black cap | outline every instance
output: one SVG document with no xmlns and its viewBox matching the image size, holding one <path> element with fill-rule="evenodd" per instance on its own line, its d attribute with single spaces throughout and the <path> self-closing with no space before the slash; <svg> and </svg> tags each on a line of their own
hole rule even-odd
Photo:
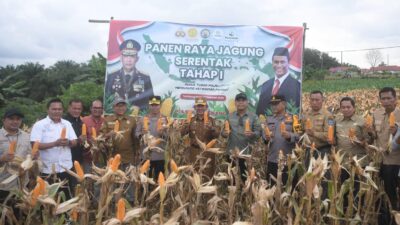
<svg viewBox="0 0 400 225">
<path fill-rule="evenodd" d="M 122 55 L 127 55 L 136 56 L 138 52 L 141 48 L 140 44 L 137 41 L 130 39 L 126 40 L 119 46 Z"/>
<path fill-rule="evenodd" d="M 150 96 L 149 99 L 149 104 L 152 105 L 160 105 L 161 103 L 161 97 L 159 96 Z"/>
<path fill-rule="evenodd" d="M 20 110 L 16 108 L 12 108 L 12 109 L 7 110 L 4 114 L 3 118 L 8 118 L 13 116 L 17 116 L 21 118 L 24 118 L 24 116 Z"/>
<path fill-rule="evenodd" d="M 273 95 L 271 98 L 270 103 L 272 104 L 276 104 L 283 101 L 286 101 L 284 96 L 280 95 Z"/>
<path fill-rule="evenodd" d="M 275 48 L 275 49 L 272 57 L 277 56 L 286 56 L 288 60 L 290 59 L 289 54 L 289 52 L 287 48 L 285 47 L 279 47 Z"/>
<path fill-rule="evenodd" d="M 244 93 L 240 93 L 236 95 L 235 100 L 235 101 L 242 100 L 247 100 L 247 95 Z"/>
</svg>

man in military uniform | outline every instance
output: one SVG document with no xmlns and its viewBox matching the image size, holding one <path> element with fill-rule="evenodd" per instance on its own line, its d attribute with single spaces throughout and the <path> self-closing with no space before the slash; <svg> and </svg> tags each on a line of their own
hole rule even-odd
<svg viewBox="0 0 400 225">
<path fill-rule="evenodd" d="M 148 119 L 148 131 L 143 127 L 144 117 L 140 118 L 140 119 L 136 128 L 136 137 L 141 140 L 141 137 L 149 132 L 149 134 L 156 138 L 161 138 L 165 139 L 167 134 L 167 126 L 164 126 L 168 123 L 167 118 L 160 113 L 161 97 L 159 96 L 151 96 L 148 101 L 149 107 L 149 112 L 146 116 Z M 150 159 L 150 171 L 149 176 L 156 180 L 157 180 L 160 172 L 164 172 L 165 156 L 164 152 L 159 152 L 150 150 L 150 155 L 143 155 L 143 149 L 149 146 L 144 146 L 142 142 L 141 148 L 142 156 L 142 161 L 145 160 Z M 165 142 L 162 142 L 156 146 L 162 148 L 160 149 L 165 149 Z"/>
<path fill-rule="evenodd" d="M 353 156 L 357 156 L 357 160 L 366 157 L 360 162 L 360 166 L 364 168 L 369 164 L 370 160 L 367 156 L 367 150 L 365 149 L 366 143 L 372 143 L 373 139 L 372 137 L 368 135 L 364 126 L 364 120 L 362 117 L 355 115 L 355 102 L 352 98 L 348 97 L 343 97 L 340 101 L 340 110 L 341 114 L 336 120 L 335 135 L 335 139 L 328 141 L 332 144 L 336 144 L 337 148 L 343 151 L 344 155 L 343 160 L 344 167 L 345 169 L 341 168 L 340 178 L 342 185 L 350 176 L 349 171 L 351 171 L 350 166 Z M 354 189 L 353 194 L 355 198 L 359 190 L 359 176 L 355 175 Z M 344 207 L 347 208 L 349 204 L 348 203 L 348 198 L 346 193 L 344 200 Z"/>
<path fill-rule="evenodd" d="M 124 170 L 131 165 L 139 165 L 139 150 L 137 149 L 138 143 L 135 137 L 136 122 L 134 118 L 130 116 L 126 115 L 127 109 L 127 101 L 121 98 L 115 98 L 113 106 L 114 114 L 109 116 L 105 118 L 104 122 L 99 132 L 104 135 L 106 139 L 111 139 L 113 144 L 113 150 L 112 155 L 120 154 L 121 158 L 121 169 Z M 126 196 L 129 202 L 133 204 L 134 198 L 134 194 L 133 185 L 130 185 Z M 123 131 L 121 139 L 119 138 L 114 130 L 114 127 L 117 120 L 119 123 L 119 131 Z"/>
<path fill-rule="evenodd" d="M 397 132 L 397 125 L 389 126 L 389 118 L 391 113 L 393 113 L 397 124 L 400 120 L 400 109 L 396 105 L 397 101 L 396 96 L 396 91 L 391 87 L 384 87 L 379 92 L 379 99 L 382 107 L 374 111 L 373 115 L 374 123 L 373 127 L 368 127 L 368 132 L 375 137 L 375 145 L 383 151 L 383 161 L 380 170 L 380 176 L 384 183 L 385 191 L 391 202 L 393 210 L 399 210 L 399 203 L 396 190 L 400 185 L 398 181 L 398 176 L 400 169 L 400 151 L 388 151 L 389 146 L 388 142 L 391 135 L 395 136 Z"/>
<path fill-rule="evenodd" d="M 108 75 L 107 78 L 105 88 L 105 93 L 106 99 L 111 95 L 115 95 L 115 99 L 117 97 L 126 99 L 130 104 L 138 107 L 142 110 L 148 106 L 148 98 L 154 95 L 153 90 L 152 83 L 149 75 L 146 75 L 136 69 L 136 64 L 139 60 L 138 53 L 141 48 L 140 44 L 136 40 L 128 39 L 120 45 L 122 68 L 114 73 Z"/>
<path fill-rule="evenodd" d="M 367 155 L 365 147 L 365 143 L 371 143 L 373 140 L 371 136 L 369 136 L 364 127 L 364 120 L 362 117 L 355 115 L 355 102 L 352 98 L 348 97 L 343 97 L 340 102 L 340 110 L 341 114 L 336 120 L 336 127 L 335 131 L 336 143 L 337 149 L 343 150 L 345 156 L 344 161 L 345 164 L 349 162 L 353 156 L 357 156 L 357 159 L 361 159 L 363 157 Z M 369 158 L 364 158 L 360 165 L 364 167 L 369 164 Z M 351 138 L 355 138 L 357 140 L 352 142 Z M 356 136 L 350 137 L 351 132 Z"/>
<path fill-rule="evenodd" d="M 334 126 L 335 124 L 333 115 L 325 109 L 323 109 L 324 96 L 322 92 L 317 90 L 310 93 L 310 104 L 311 108 L 304 113 L 304 117 L 303 122 L 305 122 L 308 118 L 313 126 L 309 129 L 304 129 L 309 138 L 311 143 L 315 143 L 316 149 L 320 152 L 322 157 L 327 153 L 329 153 L 332 146 L 328 143 L 327 138 L 328 129 L 329 125 Z M 309 161 L 309 156 L 306 156 L 306 160 Z"/>
<path fill-rule="evenodd" d="M 286 101 L 284 96 L 280 95 L 273 95 L 270 100 L 273 116 L 268 116 L 265 122 L 269 129 L 271 133 L 269 135 L 264 132 L 262 133 L 263 139 L 268 143 L 269 141 L 269 147 L 267 155 L 267 178 L 272 185 L 276 182 L 269 177 L 272 176 L 277 177 L 279 157 L 279 151 L 282 150 L 285 157 L 292 152 L 295 147 L 295 143 L 300 139 L 298 134 L 294 132 L 293 127 L 293 118 L 291 114 L 286 113 Z M 283 170 L 282 176 L 282 180 L 285 185 L 288 178 L 286 165 Z M 284 124 L 284 129 L 282 129 L 282 124 Z"/>
<path fill-rule="evenodd" d="M 215 119 L 209 116 L 208 117 L 208 121 L 209 122 L 205 123 L 204 118 L 204 113 L 207 111 L 208 107 L 206 99 L 202 97 L 195 98 L 195 103 L 194 107 L 195 111 L 195 116 L 191 118 L 190 122 L 186 121 L 182 128 L 181 133 L 183 135 L 189 134 L 190 142 L 190 147 L 185 150 L 185 160 L 189 163 L 193 163 L 197 160 L 197 156 L 201 154 L 202 150 L 199 146 L 196 140 L 196 136 L 201 142 L 207 143 L 216 138 L 218 138 L 220 131 L 218 127 L 215 122 Z M 215 154 L 210 152 L 206 152 L 201 155 L 207 159 L 202 161 L 204 162 L 208 159 L 212 160 L 208 163 L 207 167 L 203 173 L 211 179 L 213 177 L 215 170 Z"/>
</svg>

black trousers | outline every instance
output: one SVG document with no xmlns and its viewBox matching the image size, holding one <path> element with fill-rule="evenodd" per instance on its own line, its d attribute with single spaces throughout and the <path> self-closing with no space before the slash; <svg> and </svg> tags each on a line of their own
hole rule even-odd
<svg viewBox="0 0 400 225">
<path fill-rule="evenodd" d="M 240 172 L 241 178 L 243 182 L 247 179 L 247 173 L 246 175 L 247 169 L 246 160 L 241 158 L 238 159 L 238 160 Z M 236 162 L 231 160 L 230 155 L 226 155 L 226 158 L 227 162 L 231 163 L 231 164 L 233 167 L 236 166 Z"/>
<path fill-rule="evenodd" d="M 72 190 L 73 190 L 71 186 L 72 184 L 72 179 L 75 179 L 66 172 L 60 172 L 62 173 L 50 174 L 41 173 L 41 177 L 43 178 L 50 184 L 56 183 L 62 181 L 67 181 L 67 183 L 62 186 L 61 187 L 58 191 L 58 193 L 63 192 L 64 192 L 66 199 L 67 200 L 71 199 L 72 195 Z"/>
<path fill-rule="evenodd" d="M 266 177 L 267 175 L 267 180 L 270 184 L 272 186 L 276 184 L 275 180 L 270 177 L 273 176 L 276 178 L 277 178 L 278 167 L 278 163 L 271 162 L 267 162 L 267 170 Z M 282 181 L 285 186 L 288 179 L 287 166 L 284 166 L 282 173 Z"/>
<path fill-rule="evenodd" d="M 397 188 L 400 188 L 399 176 L 400 166 L 400 165 L 386 165 L 382 164 L 380 170 L 380 176 L 384 183 L 384 187 L 385 191 L 388 196 L 392 206 L 393 210 L 399 210 L 399 201 L 398 197 Z"/>
<path fill-rule="evenodd" d="M 149 177 L 152 177 L 156 183 L 158 181 L 158 177 L 160 172 L 162 172 L 164 175 L 165 171 L 164 170 L 165 160 L 153 160 L 155 161 L 150 161 L 150 168 Z"/>
</svg>

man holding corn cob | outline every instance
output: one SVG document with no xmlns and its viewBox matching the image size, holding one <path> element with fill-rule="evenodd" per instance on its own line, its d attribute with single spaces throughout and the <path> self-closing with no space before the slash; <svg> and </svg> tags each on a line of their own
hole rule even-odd
<svg viewBox="0 0 400 225">
<path fill-rule="evenodd" d="M 63 191 L 68 199 L 70 198 L 70 194 L 71 176 L 66 172 L 64 168 L 71 169 L 73 165 L 72 162 L 71 148 L 77 145 L 77 137 L 70 122 L 66 120 L 62 119 L 63 109 L 63 104 L 61 100 L 57 98 L 50 100 L 47 104 L 48 111 L 47 109 L 48 116 L 34 124 L 32 129 L 30 138 L 31 142 L 39 141 L 40 156 L 43 163 L 43 167 L 41 172 L 43 177 L 45 177 L 50 184 L 58 181 L 56 179 L 68 181 L 68 187 L 59 189 Z"/>
<path fill-rule="evenodd" d="M 273 95 L 270 100 L 273 115 L 268 117 L 264 124 L 265 128 L 262 134 L 263 138 L 269 146 L 267 156 L 267 179 L 274 185 L 275 181 L 269 177 L 272 176 L 277 177 L 279 162 L 279 156 L 281 150 L 284 157 L 291 153 L 295 147 L 295 143 L 299 140 L 299 135 L 293 131 L 293 116 L 287 113 L 286 112 L 286 100 L 284 96 L 280 95 Z M 282 180 L 285 185 L 288 178 L 287 171 L 287 166 L 284 166 L 282 176 Z"/>
<path fill-rule="evenodd" d="M 21 126 L 24 116 L 19 110 L 14 108 L 15 109 L 10 109 L 5 112 L 3 118 L 3 126 L 0 130 L 0 165 L 2 168 L 5 164 L 10 163 L 8 169 L 3 170 L 0 174 L 0 202 L 3 202 L 10 192 L 17 189 L 22 188 L 28 184 L 29 178 L 28 176 L 18 179 L 18 177 L 10 182 L 6 183 L 1 183 L 13 175 L 8 171 L 15 170 L 16 174 L 18 173 L 19 167 L 20 164 L 15 162 L 16 159 L 21 162 L 25 159 L 28 154 L 31 154 L 31 146 L 29 136 L 30 135 L 18 128 Z M 37 153 L 31 157 L 37 157 Z"/>
<path fill-rule="evenodd" d="M 139 152 L 137 148 L 138 144 L 135 136 L 136 122 L 134 118 L 130 116 L 126 115 L 127 109 L 127 101 L 122 98 L 116 98 L 113 105 L 114 114 L 106 117 L 100 131 L 104 135 L 106 139 L 111 140 L 113 144 L 113 155 L 120 154 L 121 156 L 122 167 L 126 167 L 131 164 L 136 166 L 139 162 Z M 118 133 L 122 135 L 121 138 L 117 138 Z M 118 125 L 118 129 L 114 128 Z"/>
<path fill-rule="evenodd" d="M 230 157 L 232 150 L 238 149 L 241 151 L 247 148 L 244 154 L 248 154 L 251 152 L 250 145 L 254 144 L 260 136 L 261 129 L 259 121 L 257 115 L 253 113 L 248 111 L 248 101 L 246 93 L 240 93 L 235 96 L 235 101 L 236 111 L 228 115 L 227 121 L 227 125 L 221 134 L 224 137 L 228 137 L 227 149 L 227 153 Z M 244 180 L 247 168 L 244 159 L 239 158 L 239 165 L 242 178 Z"/>
<path fill-rule="evenodd" d="M 330 152 L 331 146 L 327 140 L 328 130 L 329 126 L 334 127 L 335 123 L 333 115 L 325 109 L 323 109 L 324 98 L 323 94 L 320 90 L 310 92 L 310 104 L 311 108 L 304 113 L 303 125 L 305 132 L 308 136 L 310 140 L 310 142 L 315 144 L 315 148 L 320 152 L 322 157 L 326 154 Z M 306 160 L 309 160 L 309 156 L 306 156 Z M 306 124 L 306 121 L 308 121 L 309 125 Z"/>
<path fill-rule="evenodd" d="M 122 98 L 116 98 L 113 103 L 114 114 L 106 117 L 100 131 L 104 136 L 107 140 L 112 141 L 112 152 L 111 152 L 113 156 L 119 154 L 121 159 L 121 170 L 125 171 L 130 165 L 139 165 L 139 155 L 138 142 L 135 137 L 136 121 L 132 116 L 126 115 L 127 109 L 127 101 Z M 129 202 L 133 203 L 134 199 L 134 192 L 133 185 L 129 185 L 127 192 L 126 197 Z"/>
<path fill-rule="evenodd" d="M 83 110 L 83 103 L 81 100 L 77 99 L 71 99 L 68 105 L 67 113 L 63 118 L 66 120 L 70 122 L 78 138 L 78 142 L 76 146 L 71 148 L 72 162 L 78 161 L 81 164 L 83 164 L 83 144 L 86 138 L 86 137 L 82 136 L 82 125 L 83 123 L 81 119 L 81 114 Z M 78 182 L 76 179 L 72 179 L 72 183 L 71 185 L 74 189 Z"/>
<path fill-rule="evenodd" d="M 218 138 L 220 131 L 218 127 L 215 122 L 215 119 L 209 116 L 207 101 L 204 97 L 196 97 L 194 106 L 195 112 L 195 116 L 186 120 L 183 126 L 181 131 L 181 135 L 189 134 L 190 142 L 190 146 L 185 151 L 185 160 L 189 163 L 193 163 L 197 160 L 197 156 L 201 155 L 201 156 L 211 160 L 203 173 L 211 179 L 214 174 L 215 168 L 215 154 L 210 152 L 204 152 L 202 155 L 202 150 L 199 145 L 196 139 L 197 138 L 202 142 L 206 143 L 206 144 L 210 142 L 214 139 Z"/>
<path fill-rule="evenodd" d="M 145 116 L 141 118 L 138 122 L 135 133 L 138 140 L 140 140 L 144 135 L 149 134 L 158 139 L 157 144 L 150 147 L 158 147 L 165 150 L 165 143 L 161 140 L 165 138 L 167 134 L 166 132 L 168 123 L 167 118 L 160 113 L 161 97 L 159 96 L 150 96 L 148 101 L 149 107 L 149 113 Z M 141 153 L 142 161 L 148 158 L 150 159 L 150 171 L 149 176 L 156 180 L 157 180 L 160 172 L 164 172 L 165 157 L 165 153 L 156 151 L 156 149 L 149 149 L 150 155 L 143 155 L 143 149 L 151 146 L 147 146 L 141 141 Z"/>
<path fill-rule="evenodd" d="M 368 128 L 368 132 L 372 134 L 375 138 L 375 143 L 377 147 L 383 151 L 383 161 L 380 170 L 380 176 L 384 183 L 385 191 L 390 200 L 394 210 L 399 210 L 399 203 L 396 191 L 396 189 L 400 186 L 398 177 L 400 169 L 400 151 L 393 151 L 391 148 L 391 139 L 396 135 L 400 120 L 400 110 L 396 105 L 397 101 L 396 92 L 393 87 L 384 87 L 379 92 L 379 99 L 382 107 L 374 111 L 373 116 L 373 125 Z"/>
</svg>

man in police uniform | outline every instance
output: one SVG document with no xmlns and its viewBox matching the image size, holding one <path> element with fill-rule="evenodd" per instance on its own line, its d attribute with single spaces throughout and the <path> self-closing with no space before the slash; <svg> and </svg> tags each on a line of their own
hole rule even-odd
<svg viewBox="0 0 400 225">
<path fill-rule="evenodd" d="M 154 95 L 151 81 L 150 76 L 144 74 L 136 69 L 136 64 L 139 60 L 138 53 L 141 48 L 140 44 L 136 40 L 128 39 L 120 45 L 122 68 L 119 70 L 107 76 L 105 93 L 106 99 L 111 95 L 115 95 L 115 99 L 117 97 L 126 99 L 130 104 L 138 107 L 142 110 L 148 107 L 148 101 L 149 97 Z"/>
<path fill-rule="evenodd" d="M 193 163 L 197 160 L 197 156 L 201 154 L 202 151 L 199 146 L 196 140 L 196 137 L 201 141 L 207 144 L 207 143 L 216 138 L 218 138 L 220 131 L 218 127 L 215 122 L 215 119 L 209 116 L 208 117 L 208 123 L 204 123 L 204 114 L 208 107 L 206 99 L 203 97 L 196 97 L 195 100 L 195 107 L 194 105 L 195 112 L 195 116 L 191 118 L 190 122 L 186 121 L 181 130 L 181 134 L 184 135 L 189 134 L 190 142 L 190 147 L 186 149 L 185 154 L 185 160 L 189 163 Z M 204 172 L 203 173 L 211 179 L 213 177 L 215 169 L 215 153 L 205 152 L 202 156 L 211 160 Z"/>
<path fill-rule="evenodd" d="M 265 122 L 269 129 L 271 133 L 270 135 L 266 134 L 264 130 L 262 135 L 264 140 L 268 143 L 269 141 L 269 147 L 267 155 L 267 178 L 272 184 L 276 183 L 269 177 L 272 176 L 277 177 L 279 157 L 279 151 L 282 150 L 285 157 L 292 152 L 295 147 L 295 143 L 300 139 L 298 134 L 294 132 L 293 127 L 293 116 L 287 113 L 286 112 L 286 101 L 284 95 L 273 95 L 270 100 L 273 116 L 268 116 Z M 287 166 L 283 169 L 282 180 L 285 185 L 288 178 L 287 170 Z M 285 129 L 281 131 L 281 125 L 283 122 L 285 125 Z"/>
<path fill-rule="evenodd" d="M 395 89 L 391 87 L 384 87 L 379 92 L 379 99 L 382 107 L 374 111 L 373 116 L 374 122 L 373 127 L 367 127 L 367 132 L 374 137 L 376 146 L 383 151 L 383 159 L 380 170 L 380 176 L 384 183 L 385 192 L 386 192 L 392 205 L 393 210 L 399 210 L 399 203 L 396 189 L 400 186 L 398 179 L 398 175 L 400 172 L 400 151 L 389 151 L 389 146 L 388 142 L 391 135 L 395 136 L 397 132 L 397 125 L 390 126 L 389 121 L 390 114 L 393 113 L 396 123 L 399 123 L 400 119 L 400 110 L 397 106 L 397 98 Z"/>
<path fill-rule="evenodd" d="M 136 129 L 135 134 L 139 141 L 142 137 L 142 136 L 149 132 L 153 136 L 156 138 L 161 138 L 165 140 L 167 139 L 167 126 L 163 126 L 168 123 L 167 118 L 161 114 L 160 110 L 161 106 L 161 96 L 151 96 L 148 101 L 149 107 L 149 112 L 146 116 L 148 119 L 148 131 L 144 127 L 144 117 L 141 117 L 138 122 Z M 155 180 L 158 180 L 158 176 L 160 172 L 164 172 L 165 156 L 164 152 L 158 152 L 150 150 L 150 155 L 143 154 L 143 150 L 147 147 L 142 141 L 141 143 L 141 155 L 142 161 L 149 159 L 150 161 L 150 170 L 149 177 L 151 177 Z M 166 141 L 158 144 L 157 147 L 164 149 Z"/>
<path fill-rule="evenodd" d="M 304 129 L 309 138 L 311 143 L 315 143 L 316 149 L 320 152 L 322 157 L 326 154 L 330 152 L 331 146 L 327 140 L 328 129 L 329 125 L 334 127 L 335 123 L 334 118 L 330 112 L 323 108 L 324 97 L 321 91 L 317 90 L 310 93 L 310 103 L 311 109 L 307 110 L 304 114 L 304 123 L 308 118 L 313 126 L 309 129 Z M 305 159 L 309 161 L 309 156 Z"/>
</svg>

